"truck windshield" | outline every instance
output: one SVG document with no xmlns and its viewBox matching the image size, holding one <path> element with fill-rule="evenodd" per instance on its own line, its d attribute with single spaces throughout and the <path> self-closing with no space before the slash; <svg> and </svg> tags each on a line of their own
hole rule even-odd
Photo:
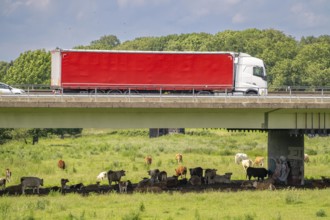
<svg viewBox="0 0 330 220">
<path fill-rule="evenodd" d="M 264 75 L 264 68 L 259 66 L 254 66 L 253 69 L 253 75 L 255 76 L 262 77 L 263 79 Z"/>
</svg>

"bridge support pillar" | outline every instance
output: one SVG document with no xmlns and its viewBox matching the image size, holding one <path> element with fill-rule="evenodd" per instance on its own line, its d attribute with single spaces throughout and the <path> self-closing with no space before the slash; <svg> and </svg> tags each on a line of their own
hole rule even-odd
<svg viewBox="0 0 330 220">
<path fill-rule="evenodd" d="M 268 167 L 273 173 L 273 177 L 279 181 L 291 185 L 304 185 L 304 135 L 295 133 L 290 130 L 269 130 L 268 135 Z"/>
</svg>

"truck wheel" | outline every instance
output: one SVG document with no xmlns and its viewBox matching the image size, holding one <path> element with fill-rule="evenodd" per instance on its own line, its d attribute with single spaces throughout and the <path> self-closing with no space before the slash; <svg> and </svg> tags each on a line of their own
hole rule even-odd
<svg viewBox="0 0 330 220">
<path fill-rule="evenodd" d="M 246 95 L 249 96 L 256 96 L 257 94 L 257 92 L 255 91 L 250 91 L 246 92 Z"/>
</svg>

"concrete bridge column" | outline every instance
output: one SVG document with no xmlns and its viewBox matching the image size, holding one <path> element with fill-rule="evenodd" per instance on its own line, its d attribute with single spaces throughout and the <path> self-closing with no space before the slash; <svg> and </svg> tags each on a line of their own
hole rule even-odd
<svg viewBox="0 0 330 220">
<path fill-rule="evenodd" d="M 286 184 L 295 185 L 304 185 L 304 134 L 294 134 L 288 130 L 269 130 L 268 135 L 268 166 L 270 170 L 274 173 L 273 178 L 274 176 L 277 180 Z"/>
</svg>

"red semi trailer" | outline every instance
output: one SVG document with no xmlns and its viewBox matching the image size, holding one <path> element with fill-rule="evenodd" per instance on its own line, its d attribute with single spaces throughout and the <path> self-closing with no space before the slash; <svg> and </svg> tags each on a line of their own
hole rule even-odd
<svg viewBox="0 0 330 220">
<path fill-rule="evenodd" d="M 158 91 L 171 93 L 184 92 L 195 92 L 214 93 L 222 91 L 235 92 L 241 92 L 249 94 L 266 94 L 267 90 L 267 85 L 264 65 L 262 60 L 252 57 L 246 54 L 229 52 L 171 52 L 137 51 L 112 51 L 90 50 L 65 50 L 57 49 L 51 52 L 52 56 L 52 61 L 51 84 L 52 88 L 67 91 L 80 91 L 112 93 L 137 92 L 145 92 Z"/>
</svg>

